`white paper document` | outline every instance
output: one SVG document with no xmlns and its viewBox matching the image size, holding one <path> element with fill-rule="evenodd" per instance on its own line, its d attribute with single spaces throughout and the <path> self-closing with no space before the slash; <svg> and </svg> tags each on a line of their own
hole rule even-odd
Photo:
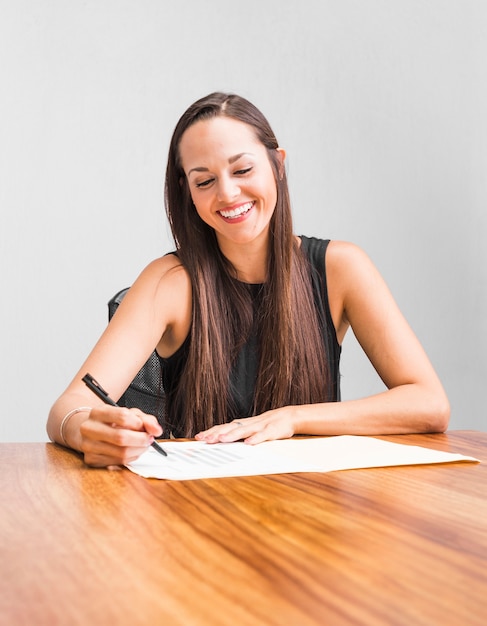
<svg viewBox="0 0 487 626">
<path fill-rule="evenodd" d="M 170 441 L 161 443 L 167 454 L 166 458 L 151 447 L 136 460 L 126 466 L 133 472 L 147 478 L 178 480 L 287 473 L 312 472 L 327 472 L 340 470 L 406 465 L 446 463 L 460 461 L 479 462 L 476 458 L 421 447 L 389 442 L 371 437 L 345 435 L 341 436 L 289 439 L 265 442 L 254 446 L 240 442 L 211 444 L 193 441 L 186 442 Z"/>
</svg>

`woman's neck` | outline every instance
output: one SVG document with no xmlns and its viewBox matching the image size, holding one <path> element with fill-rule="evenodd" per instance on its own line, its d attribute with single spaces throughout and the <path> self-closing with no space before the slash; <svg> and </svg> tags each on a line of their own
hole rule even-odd
<svg viewBox="0 0 487 626">
<path fill-rule="evenodd" d="M 235 278 L 242 282 L 254 284 L 260 284 L 265 282 L 267 278 L 267 265 L 268 245 L 267 240 L 260 242 L 255 241 L 240 245 L 232 242 L 231 244 L 220 242 L 219 243 L 222 254 L 227 258 L 235 269 L 236 273 Z"/>
</svg>

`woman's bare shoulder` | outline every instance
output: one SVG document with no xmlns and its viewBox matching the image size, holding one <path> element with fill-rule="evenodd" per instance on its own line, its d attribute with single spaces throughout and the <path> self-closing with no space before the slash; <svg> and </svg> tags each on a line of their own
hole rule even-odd
<svg viewBox="0 0 487 626">
<path fill-rule="evenodd" d="M 154 277 L 158 276 L 161 278 L 169 272 L 180 269 L 184 271 L 184 268 L 179 258 L 173 253 L 169 253 L 155 259 L 150 262 L 141 272 L 141 276 L 146 276 Z"/>
<path fill-rule="evenodd" d="M 338 240 L 331 240 L 327 248 L 326 257 L 326 263 L 327 269 L 330 268 L 335 271 L 346 270 L 365 261 L 370 261 L 367 255 L 363 249 L 354 243 L 348 241 Z"/>
<path fill-rule="evenodd" d="M 190 282 L 188 274 L 178 257 L 174 254 L 167 254 L 152 261 L 144 268 L 134 283 L 132 290 L 136 291 L 140 290 L 149 291 L 154 295 L 176 288 L 181 289 L 188 289 Z"/>
<path fill-rule="evenodd" d="M 375 268 L 369 257 L 362 248 L 355 244 L 347 241 L 340 241 L 330 241 L 326 253 L 326 269 L 328 288 L 331 294 L 338 294 L 344 297 L 345 293 L 349 288 L 354 289 L 355 283 L 376 272 Z"/>
<path fill-rule="evenodd" d="M 186 328 L 191 309 L 191 283 L 187 272 L 175 254 L 168 254 L 152 261 L 144 268 L 126 294 L 122 303 L 119 308 L 133 316 L 136 310 L 138 316 L 162 326 L 163 330 L 168 326 L 183 322 Z"/>
</svg>

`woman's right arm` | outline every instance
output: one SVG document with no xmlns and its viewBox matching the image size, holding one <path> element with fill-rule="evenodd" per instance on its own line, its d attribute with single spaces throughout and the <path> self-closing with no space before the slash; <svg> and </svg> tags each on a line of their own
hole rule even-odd
<svg viewBox="0 0 487 626">
<path fill-rule="evenodd" d="M 140 275 L 122 301 L 105 331 L 68 387 L 51 408 L 47 423 L 47 431 L 51 440 L 83 453 L 87 464 L 95 466 L 121 465 L 135 459 L 150 445 L 154 437 L 161 436 L 161 429 L 155 417 L 144 414 L 141 410 L 113 407 L 105 404 L 94 395 L 82 381 L 82 377 L 89 371 L 115 401 L 119 399 L 155 348 L 163 356 L 169 356 L 182 344 L 189 331 L 191 320 L 191 287 L 186 273 L 175 256 L 168 255 L 151 263 Z"/>
</svg>

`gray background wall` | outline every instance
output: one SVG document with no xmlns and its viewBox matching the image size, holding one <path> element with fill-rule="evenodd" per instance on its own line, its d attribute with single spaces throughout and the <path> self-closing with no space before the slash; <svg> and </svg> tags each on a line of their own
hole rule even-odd
<svg viewBox="0 0 487 626">
<path fill-rule="evenodd" d="M 50 405 L 64 389 L 106 324 L 106 302 L 115 291 L 130 284 L 145 264 L 172 248 L 162 204 L 163 175 L 169 138 L 178 117 L 192 101 L 214 90 L 236 91 L 254 101 L 267 115 L 287 153 L 296 232 L 353 241 L 365 248 L 380 269 L 441 376 L 452 403 L 451 428 L 487 429 L 483 394 L 487 371 L 487 210 L 487 88 L 487 4 L 481 0 L 247 0 L 242 4 L 216 0 L 0 0 L 0 116 L 1 408 L 0 441 L 45 440 L 45 420 Z M 383 388 L 351 335 L 344 343 L 343 388 L 345 398 L 357 397 Z"/>
</svg>

